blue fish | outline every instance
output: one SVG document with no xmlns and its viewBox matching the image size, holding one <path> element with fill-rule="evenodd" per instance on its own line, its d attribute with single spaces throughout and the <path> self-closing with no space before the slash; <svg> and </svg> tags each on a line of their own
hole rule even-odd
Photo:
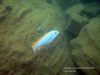
<svg viewBox="0 0 100 75">
<path fill-rule="evenodd" d="M 59 32 L 60 31 L 54 30 L 52 30 L 50 31 L 44 35 L 39 39 L 35 42 L 33 43 L 32 47 L 34 52 L 38 49 L 39 49 L 47 44 L 48 44 L 54 41 L 54 39 L 58 36 Z"/>
</svg>

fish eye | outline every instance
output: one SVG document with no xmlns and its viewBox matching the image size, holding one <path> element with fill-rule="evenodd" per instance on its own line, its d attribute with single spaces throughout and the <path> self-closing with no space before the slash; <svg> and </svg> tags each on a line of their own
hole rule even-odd
<svg viewBox="0 0 100 75">
<path fill-rule="evenodd" d="M 57 32 L 54 32 L 54 34 L 57 34 Z"/>
</svg>

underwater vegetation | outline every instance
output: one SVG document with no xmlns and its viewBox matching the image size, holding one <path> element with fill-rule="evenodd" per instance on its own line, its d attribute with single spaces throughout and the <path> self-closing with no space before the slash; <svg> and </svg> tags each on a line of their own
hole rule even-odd
<svg viewBox="0 0 100 75">
<path fill-rule="evenodd" d="M 86 1 L 88 0 L 0 0 L 0 75 L 100 75 L 100 23 L 100 4 L 98 0 Z M 33 52 L 32 45 L 36 48 L 40 48 L 37 52 Z M 56 31 L 60 34 L 53 35 L 54 31 L 52 33 L 52 30 L 58 30 Z M 43 45 L 44 49 L 39 47 Z M 40 38 L 38 41 L 36 40 Z"/>
</svg>

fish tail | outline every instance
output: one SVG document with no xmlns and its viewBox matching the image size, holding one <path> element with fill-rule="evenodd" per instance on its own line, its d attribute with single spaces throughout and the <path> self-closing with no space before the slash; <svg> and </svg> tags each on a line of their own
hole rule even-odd
<svg viewBox="0 0 100 75">
<path fill-rule="evenodd" d="M 41 39 L 43 37 L 40 38 L 33 43 L 33 46 L 38 44 L 38 43 Z"/>
</svg>

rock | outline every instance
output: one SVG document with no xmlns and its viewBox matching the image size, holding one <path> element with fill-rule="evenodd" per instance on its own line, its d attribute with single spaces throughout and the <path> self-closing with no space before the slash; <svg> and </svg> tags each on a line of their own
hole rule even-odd
<svg viewBox="0 0 100 75">
<path fill-rule="evenodd" d="M 69 39 L 67 40 L 70 40 L 78 36 L 79 33 L 82 27 L 86 25 L 89 21 L 88 17 L 84 16 L 82 16 L 81 17 L 80 12 L 84 10 L 84 5 L 82 4 L 77 4 L 67 9 L 66 12 L 67 16 L 69 16 L 69 20 L 67 24 L 68 24 L 65 31 L 66 31 L 68 36 L 69 36 Z"/>
<path fill-rule="evenodd" d="M 48 75 L 57 75 L 55 74 L 64 75 L 68 74 L 72 75 L 76 75 L 74 73 L 70 73 L 72 74 L 66 72 L 66 73 L 63 72 L 63 68 L 67 66 L 74 66 L 72 61 L 69 55 L 70 55 L 70 52 L 67 46 L 66 36 L 63 35 L 65 35 L 63 31 L 64 27 L 66 26 L 65 21 L 63 18 L 63 15 L 61 10 L 58 10 L 59 7 L 52 5 L 46 2 L 46 0 L 40 1 L 42 0 L 29 0 L 31 1 L 23 0 L 4 0 L 2 7 L 7 10 L 11 11 L 9 14 L 5 15 L 7 17 L 2 21 L 0 21 L 0 60 L 2 60 L 0 63 L 0 75 L 12 75 L 10 74 L 17 75 L 26 75 L 24 74 L 33 75 L 41 75 L 39 74 Z M 41 37 L 51 29 L 59 30 L 60 34 L 55 41 L 44 48 L 38 51 L 36 55 L 32 50 L 32 43 L 36 41 L 37 39 Z M 1 17 L 2 15 L 3 17 L 3 13 L 0 15 Z M 0 11 L 1 13 L 1 9 Z"/>
<path fill-rule="evenodd" d="M 86 16 L 91 19 L 91 18 L 96 17 L 99 13 L 100 15 L 100 8 L 98 7 L 100 7 L 99 3 L 95 2 L 91 2 L 93 3 L 89 3 L 84 5 L 85 7 L 85 9 L 81 12 L 79 13 L 83 16 Z"/>
<path fill-rule="evenodd" d="M 72 40 L 71 42 L 72 48 L 71 46 L 72 50 L 72 57 L 75 62 L 78 68 L 79 67 L 86 67 L 91 68 L 93 69 L 87 69 L 89 70 L 85 69 L 81 69 L 79 70 L 85 73 L 85 75 L 99 75 L 100 71 L 99 66 L 100 68 L 100 55 L 99 57 L 100 50 L 99 52 L 100 48 L 100 34 L 99 36 L 100 32 L 100 24 L 99 19 L 100 21 L 100 16 L 99 16 L 97 17 L 96 17 L 90 20 L 92 21 L 88 22 L 90 23 L 88 24 L 83 28 L 82 29 L 78 37 Z"/>
<path fill-rule="evenodd" d="M 83 23 L 88 21 L 89 19 L 86 17 L 80 15 L 79 13 L 84 10 L 84 5 L 82 4 L 77 4 L 73 6 L 66 10 L 68 11 L 66 11 L 67 15 L 68 15 L 72 18 L 71 19 L 77 22 L 82 24 Z"/>
</svg>

